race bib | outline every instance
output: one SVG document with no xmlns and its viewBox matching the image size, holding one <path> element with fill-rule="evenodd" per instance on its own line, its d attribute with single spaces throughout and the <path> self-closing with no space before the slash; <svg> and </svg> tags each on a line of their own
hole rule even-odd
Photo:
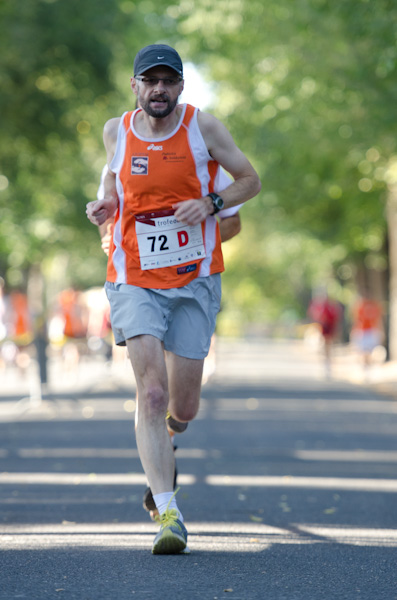
<svg viewBox="0 0 397 600">
<path fill-rule="evenodd" d="M 206 258 L 203 240 L 201 223 L 195 226 L 187 226 L 179 222 L 174 216 L 175 210 L 171 210 L 159 211 L 135 215 L 136 223 L 135 223 L 140 259 L 141 269 L 145 270 L 182 265 L 195 260 Z"/>
</svg>

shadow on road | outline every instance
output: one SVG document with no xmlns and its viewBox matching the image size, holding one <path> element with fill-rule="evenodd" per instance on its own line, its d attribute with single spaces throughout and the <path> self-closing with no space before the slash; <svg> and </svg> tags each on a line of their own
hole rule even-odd
<svg viewBox="0 0 397 600">
<path fill-rule="evenodd" d="M 397 476 L 397 414 L 395 402 L 364 387 L 307 376 L 282 376 L 285 360 L 267 345 L 263 354 L 251 353 L 261 367 L 265 355 L 271 354 L 274 368 L 252 381 L 242 373 L 228 377 L 231 363 L 203 388 L 200 413 L 184 435 L 178 436 L 179 501 L 189 529 L 191 556 L 152 557 L 150 547 L 157 528 L 141 507 L 145 478 L 140 465 L 133 433 L 134 388 L 121 382 L 89 383 L 75 391 L 65 390 L 43 396 L 41 405 L 18 404 L 22 396 L 8 393 L 0 398 L 0 540 L 2 551 L 0 600 L 59 598 L 86 600 L 139 598 L 158 599 L 230 599 L 312 600 L 332 598 L 392 600 L 397 597 L 394 561 L 397 545 Z M 292 364 L 295 355 L 292 351 L 287 360 Z"/>
</svg>

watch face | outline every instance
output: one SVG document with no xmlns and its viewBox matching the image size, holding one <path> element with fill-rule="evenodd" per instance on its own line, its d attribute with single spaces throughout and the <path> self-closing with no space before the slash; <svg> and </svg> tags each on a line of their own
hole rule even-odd
<svg viewBox="0 0 397 600">
<path fill-rule="evenodd" d="M 224 202 L 222 198 L 215 193 L 208 194 L 211 198 L 213 204 L 214 210 L 214 214 L 218 212 L 223 209 L 224 205 Z"/>
</svg>

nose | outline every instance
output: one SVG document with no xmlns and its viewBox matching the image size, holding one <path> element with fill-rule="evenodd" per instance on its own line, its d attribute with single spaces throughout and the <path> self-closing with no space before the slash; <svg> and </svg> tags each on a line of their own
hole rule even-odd
<svg viewBox="0 0 397 600">
<path fill-rule="evenodd" d="M 163 80 L 161 79 L 159 79 L 157 83 L 154 87 L 154 90 L 163 92 L 164 91 L 166 90 L 166 87 Z"/>
</svg>

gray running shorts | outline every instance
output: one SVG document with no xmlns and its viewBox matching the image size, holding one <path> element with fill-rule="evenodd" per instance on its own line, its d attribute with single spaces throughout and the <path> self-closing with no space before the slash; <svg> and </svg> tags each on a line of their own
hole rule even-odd
<svg viewBox="0 0 397 600">
<path fill-rule="evenodd" d="M 182 357 L 197 359 L 202 359 L 207 356 L 215 326 L 215 320 L 220 308 L 221 292 L 221 274 L 215 274 L 210 276 L 197 278 L 184 287 L 168 289 L 150 289 L 137 287 L 132 285 L 106 282 L 105 288 L 111 309 L 111 322 L 116 344 L 122 346 L 126 345 L 126 340 L 139 335 L 148 334 L 158 338 L 164 343 L 164 349 Z"/>
</svg>

